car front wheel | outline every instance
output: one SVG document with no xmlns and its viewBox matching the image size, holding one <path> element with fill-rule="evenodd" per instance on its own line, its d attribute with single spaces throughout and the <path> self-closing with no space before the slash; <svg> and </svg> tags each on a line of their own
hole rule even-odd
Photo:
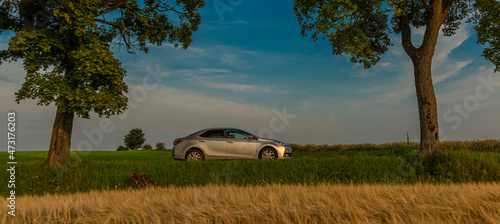
<svg viewBox="0 0 500 224">
<path fill-rule="evenodd" d="M 204 160 L 204 156 L 202 152 L 200 150 L 194 149 L 195 150 L 191 150 L 187 153 L 186 158 L 186 160 L 193 161 L 197 161 Z"/>
<path fill-rule="evenodd" d="M 274 149 L 266 148 L 262 150 L 260 154 L 260 159 L 275 159 L 277 158 L 277 154 L 275 150 Z"/>
</svg>

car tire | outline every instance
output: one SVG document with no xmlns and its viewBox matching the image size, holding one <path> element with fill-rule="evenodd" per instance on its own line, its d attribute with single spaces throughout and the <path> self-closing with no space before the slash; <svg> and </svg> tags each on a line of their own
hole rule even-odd
<svg viewBox="0 0 500 224">
<path fill-rule="evenodd" d="M 277 159 L 278 157 L 277 153 L 274 149 L 270 148 L 265 148 L 262 150 L 261 151 L 259 155 L 259 159 Z"/>
<path fill-rule="evenodd" d="M 202 151 L 197 149 L 190 149 L 186 154 L 186 160 L 193 161 L 199 161 L 204 160 L 204 155 Z"/>
</svg>

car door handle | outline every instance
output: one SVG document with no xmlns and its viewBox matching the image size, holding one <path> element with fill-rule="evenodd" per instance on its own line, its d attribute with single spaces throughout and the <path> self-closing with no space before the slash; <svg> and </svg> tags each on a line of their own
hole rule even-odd
<svg viewBox="0 0 500 224">
<path fill-rule="evenodd" d="M 234 143 L 234 141 L 226 141 L 229 143 Z"/>
<path fill-rule="evenodd" d="M 206 140 L 199 140 L 199 142 L 206 142 Z"/>
</svg>

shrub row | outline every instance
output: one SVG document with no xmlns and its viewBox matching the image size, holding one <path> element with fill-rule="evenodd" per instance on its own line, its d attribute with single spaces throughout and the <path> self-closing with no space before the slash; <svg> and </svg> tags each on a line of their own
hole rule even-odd
<svg viewBox="0 0 500 224">
<path fill-rule="evenodd" d="M 361 144 L 350 144 L 328 145 L 314 145 L 310 144 L 306 145 L 302 145 L 292 144 L 292 146 L 295 150 L 304 151 L 364 151 L 381 150 L 404 149 L 416 149 L 419 147 L 419 143 L 415 142 L 394 142 L 396 143 L 376 144 L 369 143 Z M 441 149 L 445 151 L 446 150 L 468 150 L 472 151 L 495 152 L 500 152 L 500 140 L 488 139 L 490 140 L 474 141 L 445 141 L 441 142 Z"/>
</svg>

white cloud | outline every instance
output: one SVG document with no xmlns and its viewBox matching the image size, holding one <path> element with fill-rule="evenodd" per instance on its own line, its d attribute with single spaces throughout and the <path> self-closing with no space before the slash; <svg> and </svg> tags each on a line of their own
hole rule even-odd
<svg viewBox="0 0 500 224">
<path fill-rule="evenodd" d="M 147 103 L 153 105 L 157 105 L 161 108 L 174 108 L 177 110 L 188 111 L 191 113 L 198 113 L 215 115 L 219 115 L 224 117 L 229 116 L 235 116 L 239 117 L 241 116 L 257 118 L 268 110 L 259 107 L 235 102 L 225 99 L 214 97 L 205 96 L 205 95 L 189 91 L 168 87 L 161 87 L 152 92 Z"/>
<path fill-rule="evenodd" d="M 235 74 L 230 71 L 226 69 L 210 68 L 201 68 L 197 69 L 183 69 L 171 71 L 170 73 L 180 74 L 184 76 L 186 81 L 194 84 L 208 87 L 213 89 L 224 90 L 230 90 L 236 92 L 243 92 L 252 93 L 257 92 L 270 93 L 272 88 L 271 86 L 267 85 L 261 85 L 242 84 L 231 82 L 226 81 L 229 80 L 236 80 L 239 78 L 243 78 L 246 76 L 242 74 Z M 220 75 L 218 74 L 223 73 Z"/>
<path fill-rule="evenodd" d="M 463 103 L 466 97 L 475 95 L 475 91 L 476 87 L 483 84 L 477 79 L 482 76 L 485 80 L 490 75 L 494 73 L 493 68 L 485 69 L 479 67 L 475 73 L 471 74 L 464 78 L 448 84 L 448 85 L 444 92 L 440 94 L 437 94 L 438 104 L 443 105 L 443 109 L 445 107 L 451 108 L 452 105 L 456 103 Z M 491 95 L 500 94 L 500 87 L 495 87 L 495 91 Z M 496 97 L 488 97 L 488 101 Z"/>
<path fill-rule="evenodd" d="M 450 77 L 457 74 L 461 71 L 461 69 L 465 67 L 473 62 L 473 60 L 468 60 L 466 61 L 458 62 L 455 64 L 450 66 L 446 66 L 447 68 L 445 73 L 441 75 L 435 75 L 433 78 L 434 85 L 435 84 L 440 83 L 440 82 L 445 80 Z"/>
<path fill-rule="evenodd" d="M 252 56 L 256 56 L 260 53 L 257 51 L 256 51 L 244 50 L 246 51 L 241 51 L 247 54 L 254 55 Z"/>
<path fill-rule="evenodd" d="M 243 20 L 237 20 L 229 21 L 223 20 L 225 21 L 217 20 L 203 20 L 199 27 L 199 29 L 207 30 L 212 31 L 228 30 L 235 26 L 243 25 L 250 26 L 257 26 L 258 24 L 251 21 Z"/>
<path fill-rule="evenodd" d="M 169 43 L 163 43 L 162 46 L 158 46 L 153 44 L 148 43 L 147 46 L 150 48 L 159 48 L 166 47 L 174 49 L 179 49 L 187 51 L 191 53 L 197 53 L 195 54 L 204 53 L 205 51 L 205 49 L 198 48 L 196 47 L 190 46 L 186 49 L 182 49 L 182 45 L 180 45 L 177 47 L 174 46 L 176 45 Z"/>
<path fill-rule="evenodd" d="M 271 92 L 271 88 L 267 86 L 261 87 L 261 86 L 231 83 L 219 83 L 209 82 L 205 82 L 203 84 L 211 88 L 226 90 L 231 90 L 235 92 L 260 92 L 269 93 Z"/>
<path fill-rule="evenodd" d="M 227 24 L 236 25 L 240 25 L 238 24 L 245 25 L 257 25 L 257 24 L 242 20 L 234 20 L 236 21 L 232 21 Z"/>
<path fill-rule="evenodd" d="M 439 68 L 443 63 L 448 62 L 447 59 L 451 52 L 456 48 L 460 46 L 463 42 L 469 38 L 471 34 L 468 30 L 469 25 L 462 25 L 459 30 L 456 31 L 456 34 L 450 37 L 443 36 L 443 32 L 440 30 L 440 36 L 438 40 L 437 46 L 433 60 L 433 71 Z"/>
<path fill-rule="evenodd" d="M 199 70 L 203 72 L 204 73 L 226 73 L 230 71 L 226 69 L 212 68 L 200 68 Z"/>
<path fill-rule="evenodd" d="M 252 66 L 250 66 L 236 54 L 227 54 L 222 56 L 222 63 L 227 64 L 237 69 L 245 69 L 252 68 Z"/>
<path fill-rule="evenodd" d="M 351 72 L 350 77 L 362 79 L 367 79 L 365 78 L 373 77 L 375 73 L 373 70 L 369 70 L 362 68 L 358 67 L 358 65 L 353 65 L 353 69 L 351 70 L 354 72 Z"/>
</svg>

